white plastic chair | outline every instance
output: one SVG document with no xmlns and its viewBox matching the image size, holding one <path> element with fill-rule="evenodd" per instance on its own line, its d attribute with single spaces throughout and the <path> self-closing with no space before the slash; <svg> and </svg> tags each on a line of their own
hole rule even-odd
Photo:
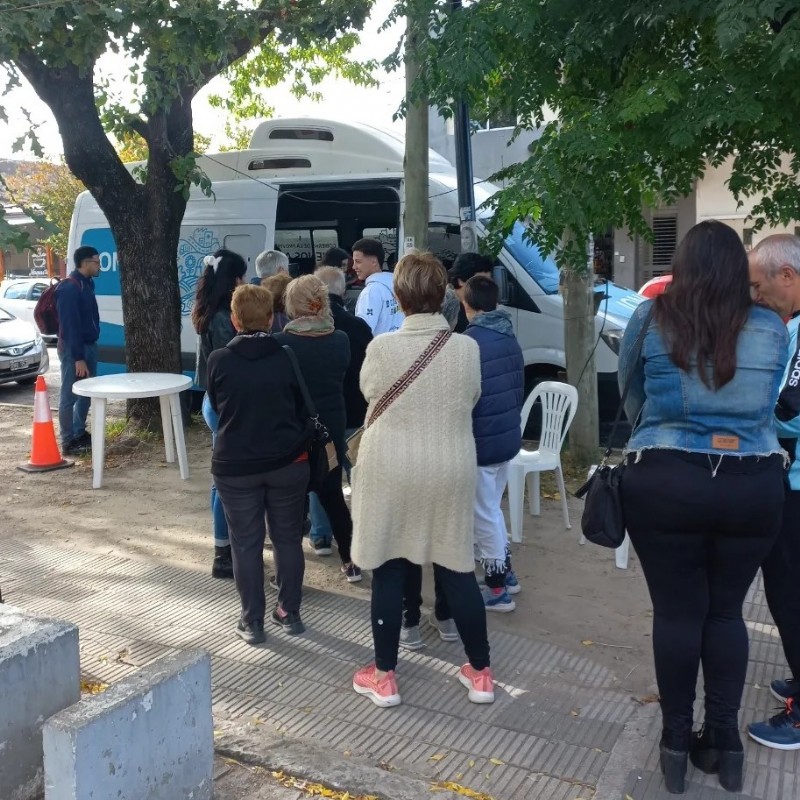
<svg viewBox="0 0 800 800">
<path fill-rule="evenodd" d="M 521 450 L 509 465 L 508 489 L 512 542 L 522 542 L 522 521 L 525 485 L 527 481 L 530 514 L 538 516 L 540 512 L 540 487 L 539 472 L 555 470 L 561 501 L 565 528 L 571 528 L 560 456 L 562 445 L 577 410 L 578 393 L 575 387 L 561 382 L 547 381 L 538 384 L 531 393 L 524 404 L 521 415 L 523 434 L 533 405 L 537 400 L 541 402 L 542 420 L 539 449 L 532 451 Z"/>
<path fill-rule="evenodd" d="M 623 543 L 615 549 L 615 559 L 616 567 L 620 569 L 627 569 L 629 558 L 630 539 L 626 530 Z M 599 465 L 591 465 L 588 471 L 587 480 L 589 480 Z M 587 543 L 585 536 L 581 535 L 579 542 L 580 546 Z"/>
</svg>

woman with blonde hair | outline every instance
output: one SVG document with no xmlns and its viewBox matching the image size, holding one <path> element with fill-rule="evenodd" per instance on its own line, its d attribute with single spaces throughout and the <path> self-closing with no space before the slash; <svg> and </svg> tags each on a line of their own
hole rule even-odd
<svg viewBox="0 0 800 800">
<path fill-rule="evenodd" d="M 430 253 L 406 254 L 394 271 L 394 292 L 405 318 L 401 330 L 376 337 L 369 346 L 361 373 L 361 389 L 369 404 L 357 465 L 353 471 L 354 558 L 363 568 L 373 569 L 371 612 L 375 662 L 355 673 L 352 687 L 381 707 L 397 706 L 401 700 L 395 677 L 401 626 L 404 586 L 417 565 L 432 564 L 436 581 L 449 604 L 469 661 L 457 673 L 472 703 L 492 703 L 494 698 L 484 604 L 474 571 L 473 536 L 473 504 L 477 475 L 475 442 L 471 414 L 480 394 L 481 373 L 478 346 L 469 338 L 452 334 L 441 312 L 448 278 L 442 264 Z"/>
<path fill-rule="evenodd" d="M 290 320 L 282 333 L 274 335 L 279 344 L 289 346 L 295 354 L 320 420 L 327 427 L 335 446 L 339 464 L 331 470 L 324 485 L 317 489 L 318 498 L 329 519 L 342 563 L 342 572 L 349 583 L 362 580 L 360 568 L 351 559 L 352 521 L 342 490 L 342 466 L 346 454 L 345 439 L 346 413 L 343 390 L 345 376 L 350 360 L 349 340 L 345 333 L 335 330 L 331 313 L 327 286 L 315 275 L 304 275 L 292 281 L 286 290 L 285 303 Z"/>
</svg>

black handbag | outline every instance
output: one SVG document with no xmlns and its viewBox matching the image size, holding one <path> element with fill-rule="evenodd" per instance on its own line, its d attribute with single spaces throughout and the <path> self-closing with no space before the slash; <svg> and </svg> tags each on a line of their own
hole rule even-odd
<svg viewBox="0 0 800 800">
<path fill-rule="evenodd" d="M 628 394 L 633 373 L 630 374 L 624 387 L 615 419 L 609 436 L 607 448 L 600 463 L 584 485 L 575 492 L 576 497 L 586 499 L 581 520 L 581 526 L 584 537 L 589 541 L 600 546 L 614 549 L 622 545 L 626 534 L 621 493 L 625 467 L 625 461 L 618 465 L 610 465 L 608 461 L 612 453 L 614 438 L 624 410 L 624 404 Z M 644 339 L 654 310 L 651 305 L 636 341 L 634 362 L 640 358 Z"/>
<path fill-rule="evenodd" d="M 309 484 L 309 491 L 317 491 L 322 487 L 331 471 L 338 466 L 338 459 L 334 443 L 328 429 L 321 421 L 312 400 L 295 355 L 290 346 L 282 345 L 289 357 L 297 380 L 300 387 L 307 413 L 313 426 L 312 437 L 309 452 L 309 465 L 310 469 Z"/>
</svg>

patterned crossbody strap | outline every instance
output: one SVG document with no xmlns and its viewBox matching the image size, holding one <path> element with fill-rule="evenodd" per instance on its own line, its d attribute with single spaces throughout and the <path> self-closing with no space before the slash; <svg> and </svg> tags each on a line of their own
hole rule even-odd
<svg viewBox="0 0 800 800">
<path fill-rule="evenodd" d="M 436 355 L 444 346 L 451 336 L 449 331 L 443 330 L 437 333 L 435 337 L 409 369 L 397 380 L 378 402 L 368 420 L 366 427 L 373 424 L 398 397 L 406 390 L 431 362 Z"/>
</svg>

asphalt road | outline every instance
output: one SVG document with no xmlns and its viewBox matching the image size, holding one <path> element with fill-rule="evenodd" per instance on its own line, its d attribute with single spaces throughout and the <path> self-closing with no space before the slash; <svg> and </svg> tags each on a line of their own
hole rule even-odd
<svg viewBox="0 0 800 800">
<path fill-rule="evenodd" d="M 47 385 L 51 408 L 57 408 L 60 389 L 60 365 L 56 345 L 47 347 L 50 361 L 50 368 L 45 377 Z M 34 388 L 19 386 L 15 383 L 0 384 L 0 404 L 7 403 L 26 406 L 33 406 Z"/>
</svg>

